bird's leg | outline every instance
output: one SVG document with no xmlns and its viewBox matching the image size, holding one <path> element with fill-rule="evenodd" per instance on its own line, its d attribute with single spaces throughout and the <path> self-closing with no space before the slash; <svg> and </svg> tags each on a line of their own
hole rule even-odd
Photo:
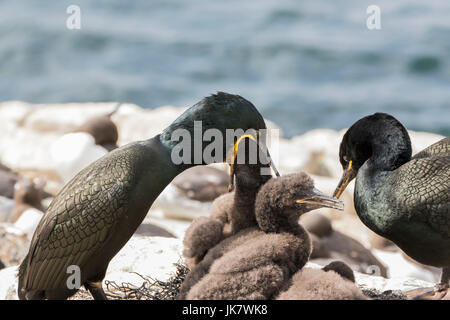
<svg viewBox="0 0 450 320">
<path fill-rule="evenodd" d="M 104 291 L 102 287 L 102 281 L 95 282 L 91 282 L 87 281 L 84 285 L 86 289 L 90 292 L 94 299 L 95 300 L 108 300 Z"/>
<path fill-rule="evenodd" d="M 442 270 L 440 282 L 436 285 L 435 290 L 434 289 L 435 294 L 433 298 L 438 300 L 445 299 L 450 299 L 450 288 L 449 284 L 450 280 L 450 267 L 446 267 Z"/>
<path fill-rule="evenodd" d="M 440 282 L 438 283 L 436 287 L 437 291 L 441 291 L 445 290 L 449 288 L 450 276 L 450 267 L 446 267 L 442 270 Z"/>
</svg>

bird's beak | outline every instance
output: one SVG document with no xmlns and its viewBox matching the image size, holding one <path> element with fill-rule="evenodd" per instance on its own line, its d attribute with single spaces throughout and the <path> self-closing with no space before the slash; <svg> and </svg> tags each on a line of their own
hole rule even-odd
<svg viewBox="0 0 450 320">
<path fill-rule="evenodd" d="M 269 164 L 272 169 L 277 177 L 280 177 L 281 176 L 279 172 L 273 162 L 268 149 L 267 148 L 266 146 L 266 155 L 269 161 Z"/>
<path fill-rule="evenodd" d="M 260 144 L 258 144 L 258 147 L 264 151 L 265 151 L 266 156 L 269 162 L 269 164 L 272 169 L 277 177 L 279 177 L 281 176 L 274 163 L 273 162 L 272 157 L 271 159 L 270 153 L 267 147 L 264 144 L 262 149 Z M 259 136 L 259 131 L 257 131 L 257 136 Z"/>
<path fill-rule="evenodd" d="M 321 208 L 323 207 L 335 209 L 343 211 L 344 209 L 344 202 L 333 197 L 328 196 L 324 194 L 320 191 L 314 188 L 312 195 L 303 199 L 296 200 L 296 203 L 301 204 L 306 204 L 310 210 Z"/>
<path fill-rule="evenodd" d="M 349 161 L 349 163 L 343 174 L 335 191 L 333 195 L 333 197 L 339 198 L 349 183 L 356 177 L 357 173 L 356 169 L 355 171 L 352 165 L 352 161 Z"/>
</svg>

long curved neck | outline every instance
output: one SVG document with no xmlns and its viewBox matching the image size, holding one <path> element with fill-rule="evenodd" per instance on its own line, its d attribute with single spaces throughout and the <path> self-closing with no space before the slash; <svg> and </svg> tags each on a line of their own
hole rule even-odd
<svg viewBox="0 0 450 320">
<path fill-rule="evenodd" d="M 377 133 L 371 135 L 368 140 L 370 141 L 372 152 L 371 156 L 358 171 L 354 192 L 355 208 L 362 222 L 373 231 L 385 237 L 392 224 L 396 219 L 396 215 L 391 210 L 386 200 L 391 194 L 390 184 L 391 172 L 410 160 L 412 151 L 410 139 L 407 131 L 402 125 L 396 122 L 388 122 L 383 124 L 383 130 L 374 131 Z"/>
<path fill-rule="evenodd" d="M 160 134 L 155 137 L 166 151 L 169 156 L 167 159 L 167 163 L 169 163 L 179 170 L 179 173 L 193 166 L 197 165 L 193 160 L 193 153 L 199 151 L 194 149 L 194 141 L 197 137 L 191 135 L 184 137 L 182 137 L 181 142 L 172 139 L 173 127 L 172 129 L 173 124 L 168 127 Z M 200 146 L 202 149 L 200 149 L 201 155 L 203 150 L 203 146 L 200 141 Z M 185 132 L 186 134 L 191 131 L 186 130 Z M 184 139 L 187 139 L 191 141 L 185 141 Z M 176 148 L 181 149 L 176 151 Z M 175 130 L 180 129 L 176 128 Z"/>
<path fill-rule="evenodd" d="M 234 204 L 233 208 L 231 212 L 231 223 L 232 233 L 234 234 L 246 228 L 252 227 L 256 225 L 256 220 L 254 212 L 254 208 L 255 198 L 259 187 L 247 187 L 242 185 L 237 176 L 236 180 L 236 184 L 234 196 Z"/>
<path fill-rule="evenodd" d="M 359 171 L 356 179 L 354 193 L 354 205 L 357 213 L 360 219 L 369 229 L 382 236 L 386 237 L 391 224 L 395 221 L 396 217 L 391 210 L 388 199 L 390 191 L 389 173 L 388 171 L 376 172 L 371 171 L 365 164 Z"/>
<path fill-rule="evenodd" d="M 172 158 L 172 149 L 162 140 L 160 134 L 150 139 L 141 142 L 145 147 L 146 153 L 143 157 L 145 160 L 142 165 L 144 168 L 142 169 L 144 178 L 143 181 L 145 188 L 147 188 L 147 196 L 151 198 L 151 193 L 156 198 L 175 177 L 186 169 L 194 165 L 185 165 L 183 164 L 179 165 L 174 162 Z"/>
</svg>

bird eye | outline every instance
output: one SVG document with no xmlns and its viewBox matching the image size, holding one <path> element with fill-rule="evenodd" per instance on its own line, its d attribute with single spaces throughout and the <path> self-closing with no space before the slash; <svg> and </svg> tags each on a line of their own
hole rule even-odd
<svg viewBox="0 0 450 320">
<path fill-rule="evenodd" d="M 349 161 L 347 156 L 343 156 L 343 160 L 346 162 L 350 162 Z"/>
</svg>

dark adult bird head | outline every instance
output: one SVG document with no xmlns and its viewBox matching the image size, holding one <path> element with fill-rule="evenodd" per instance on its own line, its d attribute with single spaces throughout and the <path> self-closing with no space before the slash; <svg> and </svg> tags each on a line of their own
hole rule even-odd
<svg viewBox="0 0 450 320">
<path fill-rule="evenodd" d="M 189 164 L 183 164 L 187 167 L 199 164 L 209 164 L 202 155 L 205 150 L 215 139 L 204 134 L 207 130 L 211 134 L 219 133 L 222 137 L 220 155 L 213 154 L 214 158 L 224 162 L 227 156 L 233 149 L 240 136 L 244 134 L 250 134 L 256 140 L 261 141 L 260 147 L 268 151 L 265 146 L 265 133 L 266 125 L 263 118 L 254 105 L 243 97 L 222 92 L 219 92 L 203 99 L 199 102 L 188 109 L 181 115 L 168 127 L 164 130 L 160 136 L 160 141 L 171 149 L 175 148 L 180 139 L 173 139 L 174 132 L 186 130 L 190 135 L 191 152 Z M 231 135 L 231 139 L 226 137 Z M 197 155 L 198 159 L 194 159 Z"/>
<path fill-rule="evenodd" d="M 411 145 L 408 133 L 406 129 L 399 121 L 389 114 L 383 113 L 375 113 L 375 114 L 364 117 L 353 124 L 344 135 L 340 145 L 339 158 L 341 164 L 344 171 L 340 181 L 333 195 L 339 198 L 347 186 L 357 175 L 358 171 L 364 164 L 367 160 L 372 159 L 372 168 L 391 171 L 408 161 L 411 157 Z"/>
<path fill-rule="evenodd" d="M 299 217 L 303 214 L 309 211 L 320 208 L 331 208 L 339 210 L 343 210 L 344 206 L 342 201 L 326 195 L 314 187 L 314 182 L 305 172 L 288 174 L 278 178 L 272 178 L 262 187 L 258 193 L 255 203 L 255 212 L 259 226 L 262 230 L 272 232 L 277 232 L 279 227 L 287 224 L 290 225 L 297 222 Z"/>
</svg>

